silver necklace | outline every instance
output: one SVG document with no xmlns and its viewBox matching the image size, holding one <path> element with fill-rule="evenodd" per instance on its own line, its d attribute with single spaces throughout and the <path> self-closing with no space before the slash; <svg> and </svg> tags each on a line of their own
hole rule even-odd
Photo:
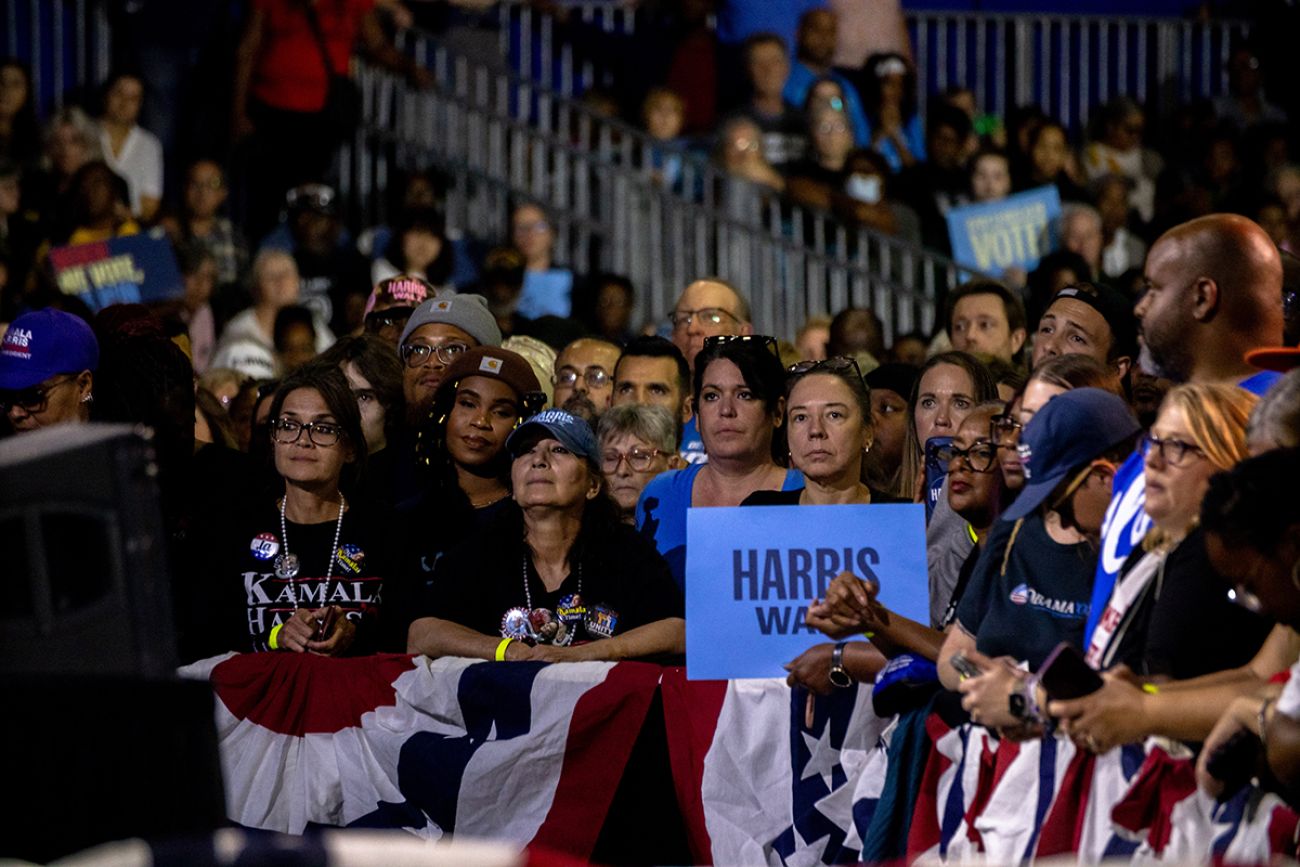
<svg viewBox="0 0 1300 867">
<path fill-rule="evenodd" d="M 525 552 L 522 559 L 522 565 L 523 583 L 525 592 L 527 608 L 530 612 L 533 608 L 531 600 L 531 594 L 528 576 L 528 554 Z M 582 563 L 579 557 L 577 565 L 577 588 L 574 595 L 580 596 L 582 591 Z"/>
<path fill-rule="evenodd" d="M 292 582 L 298 575 L 301 569 L 300 558 L 290 552 L 287 539 L 286 507 L 287 495 L 280 502 L 281 542 L 283 553 L 276 557 L 274 567 L 276 576 L 290 582 L 286 586 L 290 588 L 291 600 L 296 610 L 298 603 Z M 334 560 L 339 544 L 346 502 L 340 492 L 339 510 L 333 542 L 329 553 L 327 571 L 324 579 L 327 584 L 332 577 Z"/>
</svg>

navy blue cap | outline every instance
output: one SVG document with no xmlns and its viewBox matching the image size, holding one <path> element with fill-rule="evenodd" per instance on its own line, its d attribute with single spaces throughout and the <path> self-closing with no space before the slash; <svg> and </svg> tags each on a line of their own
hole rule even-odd
<svg viewBox="0 0 1300 867">
<path fill-rule="evenodd" d="M 34 386 L 57 374 L 78 374 L 85 370 L 96 371 L 99 359 L 98 343 L 90 326 L 77 316 L 54 308 L 46 308 L 19 316 L 10 325 L 0 342 L 0 389 L 19 390 Z"/>
<path fill-rule="evenodd" d="M 1018 520 L 1033 512 L 1071 472 L 1095 459 L 1142 429 L 1127 403 L 1113 393 L 1097 388 L 1082 388 L 1065 392 L 1050 399 L 1033 417 L 1023 430 L 1019 447 L 1026 483 L 1016 500 L 1001 516 L 1003 520 Z"/>
<path fill-rule="evenodd" d="M 597 462 L 599 450 L 596 438 L 590 426 L 586 421 L 563 410 L 552 409 L 536 414 L 509 435 L 506 446 L 512 457 L 517 457 L 525 444 L 532 444 L 532 440 L 528 439 L 530 433 L 535 434 L 540 429 L 579 456 Z"/>
</svg>

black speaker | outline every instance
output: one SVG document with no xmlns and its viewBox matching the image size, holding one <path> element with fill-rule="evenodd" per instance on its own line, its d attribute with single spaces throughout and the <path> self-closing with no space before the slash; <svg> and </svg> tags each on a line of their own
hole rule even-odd
<svg viewBox="0 0 1300 867">
<path fill-rule="evenodd" d="M 171 678 L 178 663 L 166 559 L 166 545 L 151 447 L 145 435 L 128 425 L 65 425 L 19 435 L 0 442 L 0 674 L 79 673 Z"/>
</svg>

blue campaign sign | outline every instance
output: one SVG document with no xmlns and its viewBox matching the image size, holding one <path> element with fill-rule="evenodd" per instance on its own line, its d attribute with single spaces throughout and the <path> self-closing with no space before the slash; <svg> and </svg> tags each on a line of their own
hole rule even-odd
<svg viewBox="0 0 1300 867">
<path fill-rule="evenodd" d="M 880 582 L 880 602 L 892 611 L 926 624 L 929 610 L 924 508 L 921 504 L 883 504 L 875 505 L 690 508 L 687 514 L 686 615 L 687 625 L 687 674 L 689 679 L 725 679 L 781 676 L 784 664 L 815 644 L 828 640 L 804 623 L 809 600 L 823 596 L 831 580 L 843 570 Z"/>
<path fill-rule="evenodd" d="M 118 303 L 148 303 L 176 298 L 183 293 L 183 283 L 170 243 L 165 237 L 139 234 L 74 246 L 51 249 L 49 257 L 60 292 L 79 297 L 94 311 Z"/>
<path fill-rule="evenodd" d="M 995 202 L 977 204 L 951 209 L 947 217 L 954 262 L 993 275 L 1000 275 L 1013 266 L 1029 271 L 1036 267 L 1041 257 L 1055 249 L 1058 243 L 1061 202 L 1056 187 L 1050 185 L 1026 191 Z"/>
</svg>

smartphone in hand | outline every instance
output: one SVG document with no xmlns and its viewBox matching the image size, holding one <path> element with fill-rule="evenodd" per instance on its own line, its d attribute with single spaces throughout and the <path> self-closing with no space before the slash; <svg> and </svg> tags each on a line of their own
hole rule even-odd
<svg viewBox="0 0 1300 867">
<path fill-rule="evenodd" d="M 1068 700 L 1084 697 L 1104 687 L 1104 680 L 1086 661 L 1082 653 L 1070 643 L 1062 642 L 1056 646 L 1039 669 L 1038 680 L 1050 698 L 1056 700 Z"/>
</svg>

